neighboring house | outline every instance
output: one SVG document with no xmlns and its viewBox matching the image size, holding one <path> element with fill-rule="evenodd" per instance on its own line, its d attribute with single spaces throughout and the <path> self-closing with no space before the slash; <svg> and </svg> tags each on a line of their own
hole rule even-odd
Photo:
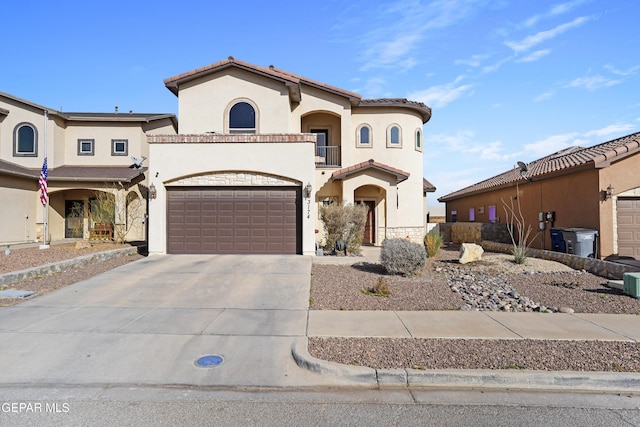
<svg viewBox="0 0 640 427">
<path fill-rule="evenodd" d="M 144 240 L 146 232 L 143 220 L 146 214 L 146 164 L 139 168 L 134 167 L 131 156 L 149 157 L 146 134 L 177 132 L 177 121 L 173 114 L 106 113 L 71 113 L 58 111 L 0 92 L 0 244 L 43 241 L 43 224 L 44 210 L 40 202 L 38 180 L 46 156 L 48 164 L 48 191 L 50 198 L 47 210 L 48 224 L 47 241 L 68 238 L 88 238 L 96 220 L 90 213 L 95 206 L 96 194 L 111 194 L 115 205 L 113 222 L 119 227 L 128 228 L 127 240 Z"/>
<path fill-rule="evenodd" d="M 599 236 L 599 257 L 626 256 L 640 259 L 640 172 L 640 132 L 587 148 L 571 147 L 496 176 L 439 198 L 440 202 L 446 202 L 447 222 L 493 222 L 504 223 L 506 219 L 504 204 L 520 205 L 525 222 L 533 228 L 532 236 L 544 227 L 537 235 L 531 247 L 552 249 L 550 228 L 582 228 L 596 230 Z"/>
<path fill-rule="evenodd" d="M 315 253 L 316 244 L 322 242 L 323 228 L 318 216 L 320 206 L 332 203 L 359 203 L 370 207 L 363 243 L 378 245 L 386 238 L 408 238 L 421 243 L 425 230 L 426 188 L 423 179 L 423 124 L 430 120 L 431 110 L 424 104 L 403 99 L 362 99 L 360 95 L 296 75 L 273 67 L 260 67 L 230 58 L 165 80 L 166 87 L 178 97 L 180 115 L 179 135 L 149 135 L 149 171 L 156 197 L 150 201 L 150 251 L 174 253 Z"/>
<path fill-rule="evenodd" d="M 41 240 L 43 211 L 39 201 L 37 179 L 45 156 L 43 145 L 46 134 L 50 196 L 49 237 L 55 240 L 67 237 L 88 237 L 93 226 L 90 216 L 93 190 L 114 193 L 119 207 L 142 203 L 148 210 L 147 228 L 127 236 L 128 240 L 147 237 L 151 253 L 276 253 L 313 254 L 324 238 L 318 207 L 332 203 L 354 203 L 369 206 L 364 244 L 380 245 L 385 238 L 406 238 L 422 243 L 426 225 L 426 195 L 436 188 L 423 178 L 424 124 L 431 118 L 431 110 L 425 104 L 404 99 L 363 99 L 360 95 L 271 67 L 260 67 L 230 58 L 165 80 L 165 86 L 178 97 L 179 124 L 173 115 L 121 113 L 106 114 L 68 113 L 52 110 L 6 94 L 0 94 L 0 217 L 3 221 L 0 243 Z M 131 156 L 148 158 L 140 169 L 132 166 Z M 118 225 L 130 226 L 128 215 L 115 215 Z M 83 211 L 81 225 L 71 211 Z"/>
</svg>

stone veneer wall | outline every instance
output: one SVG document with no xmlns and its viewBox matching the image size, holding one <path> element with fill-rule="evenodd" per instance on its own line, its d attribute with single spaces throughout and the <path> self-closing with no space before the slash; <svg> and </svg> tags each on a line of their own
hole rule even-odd
<svg viewBox="0 0 640 427">
<path fill-rule="evenodd" d="M 537 258 L 559 262 L 577 270 L 584 270 L 596 275 L 610 279 L 620 280 L 625 272 L 629 272 L 640 271 L 637 267 L 591 258 L 582 257 L 565 253 L 529 248 L 528 251 L 529 256 Z M 513 249 L 513 245 L 487 241 L 482 241 L 481 244 L 484 250 L 495 252 L 512 253 Z"/>
<path fill-rule="evenodd" d="M 261 174 L 252 172 L 223 172 L 187 177 L 174 181 L 165 184 L 175 186 L 285 186 L 300 185 L 300 183 L 286 178 L 272 175 Z"/>
<path fill-rule="evenodd" d="M 387 239 L 405 239 L 408 237 L 411 242 L 422 244 L 423 242 L 425 232 L 424 231 L 424 227 L 380 227 L 378 235 L 379 238 L 378 241 L 380 245 L 385 238 L 385 234 Z"/>
<path fill-rule="evenodd" d="M 482 241 L 486 240 L 501 243 L 511 243 L 511 238 L 505 224 L 497 224 L 470 222 L 457 222 L 455 223 L 442 223 L 438 224 L 439 231 L 442 235 L 445 242 L 460 243 L 474 243 L 478 244 Z"/>
</svg>

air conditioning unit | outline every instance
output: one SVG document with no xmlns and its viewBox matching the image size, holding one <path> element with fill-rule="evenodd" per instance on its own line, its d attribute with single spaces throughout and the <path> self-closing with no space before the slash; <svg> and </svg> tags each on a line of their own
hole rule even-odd
<svg viewBox="0 0 640 427">
<path fill-rule="evenodd" d="M 627 295 L 632 296 L 636 298 L 640 298 L 640 273 L 623 273 L 623 282 L 624 288 L 623 292 Z"/>
</svg>

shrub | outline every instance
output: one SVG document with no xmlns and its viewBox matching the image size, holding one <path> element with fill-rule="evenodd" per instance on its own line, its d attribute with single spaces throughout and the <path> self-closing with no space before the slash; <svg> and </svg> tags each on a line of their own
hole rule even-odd
<svg viewBox="0 0 640 427">
<path fill-rule="evenodd" d="M 366 295 L 370 295 L 380 297 L 388 297 L 391 295 L 391 291 L 388 286 L 386 281 L 383 277 L 379 277 L 377 283 L 372 288 L 366 289 L 361 289 L 361 292 Z"/>
<path fill-rule="evenodd" d="M 381 255 L 380 260 L 382 265 L 389 274 L 400 274 L 406 276 L 413 275 L 419 269 L 425 265 L 425 261 L 426 253 L 423 245 L 415 243 L 402 239 L 387 239 L 382 244 Z"/>
<path fill-rule="evenodd" d="M 368 211 L 366 206 L 358 205 L 341 205 L 333 204 L 320 207 L 320 217 L 324 225 L 325 233 L 325 249 L 328 251 L 334 251 L 335 242 L 341 240 L 346 244 L 348 253 L 359 254 L 364 234 L 367 213 Z"/>
<path fill-rule="evenodd" d="M 443 236 L 439 233 L 433 231 L 425 235 L 424 240 L 424 244 L 427 257 L 432 257 L 436 256 L 443 243 Z"/>
</svg>

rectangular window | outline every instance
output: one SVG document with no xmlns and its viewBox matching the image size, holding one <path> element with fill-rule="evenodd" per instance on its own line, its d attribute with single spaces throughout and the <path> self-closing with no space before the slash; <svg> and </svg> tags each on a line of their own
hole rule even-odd
<svg viewBox="0 0 640 427">
<path fill-rule="evenodd" d="M 124 139 L 113 139 L 112 142 L 112 156 L 124 156 L 128 155 L 128 140 Z"/>
<path fill-rule="evenodd" d="M 488 207 L 489 222 L 492 223 L 496 223 L 497 221 L 496 210 L 496 206 L 494 205 Z"/>
<path fill-rule="evenodd" d="M 78 139 L 78 150 L 77 154 L 80 156 L 93 156 L 94 154 L 94 139 Z"/>
<path fill-rule="evenodd" d="M 475 210 L 474 208 L 470 208 L 469 211 L 469 221 L 471 222 L 475 221 Z"/>
<path fill-rule="evenodd" d="M 451 212 L 451 222 L 456 222 L 457 220 L 457 212 L 458 211 L 454 210 L 452 211 Z"/>
</svg>

